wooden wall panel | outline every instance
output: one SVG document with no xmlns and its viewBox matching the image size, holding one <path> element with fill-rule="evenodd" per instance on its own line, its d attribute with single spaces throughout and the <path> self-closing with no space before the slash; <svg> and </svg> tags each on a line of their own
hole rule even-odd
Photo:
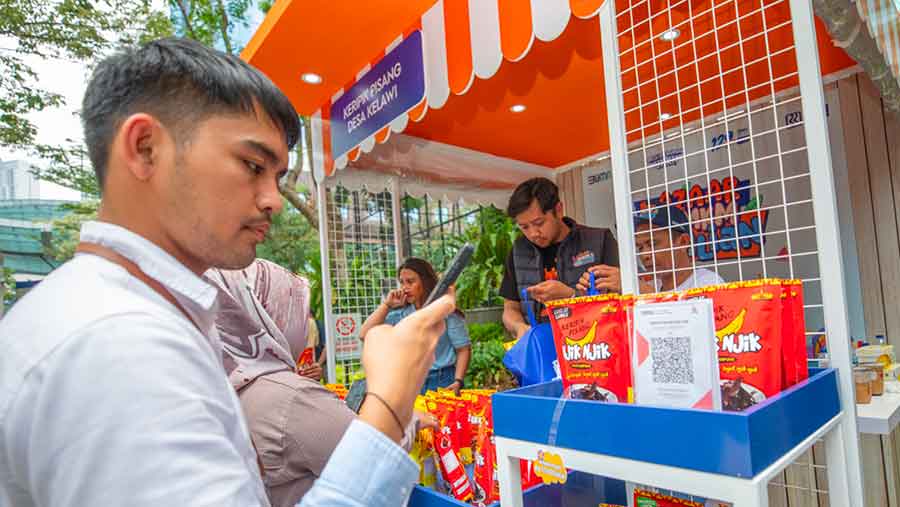
<svg viewBox="0 0 900 507">
<path fill-rule="evenodd" d="M 786 483 L 785 472 L 781 472 L 776 476 L 768 486 L 769 502 L 769 507 L 788 507 L 787 491 L 784 485 Z"/>
<path fill-rule="evenodd" d="M 859 94 L 859 87 L 856 76 L 841 80 L 838 84 L 845 145 L 849 174 L 850 191 L 853 210 L 853 220 L 856 238 L 862 295 L 867 335 L 885 334 L 884 303 L 882 293 L 882 283 L 876 246 L 875 222 L 871 199 L 871 192 Z"/>
<path fill-rule="evenodd" d="M 883 464 L 881 435 L 860 435 L 860 445 L 862 457 L 862 466 L 865 476 L 864 483 L 865 507 L 888 507 L 888 501 Z"/>
<path fill-rule="evenodd" d="M 896 219 L 900 229 L 900 114 L 884 110 L 885 128 L 885 132 L 887 141 L 888 155 L 891 168 L 891 175 L 892 179 L 895 205 Z"/>
<path fill-rule="evenodd" d="M 827 471 L 824 467 L 827 463 L 827 459 L 824 442 L 820 441 L 813 446 L 813 459 L 815 465 L 822 465 L 816 467 L 816 486 L 819 491 L 828 492 Z M 819 503 L 821 507 L 829 507 L 829 502 L 827 493 L 819 493 Z"/>
<path fill-rule="evenodd" d="M 571 180 L 574 196 L 575 213 L 573 217 L 579 223 L 584 224 L 586 220 L 586 213 L 584 195 L 583 172 L 583 166 L 570 171 L 572 182 Z"/>
<path fill-rule="evenodd" d="M 827 506 L 827 503 L 820 505 L 819 497 L 815 490 L 818 489 L 815 468 L 813 467 L 814 459 L 813 451 L 809 450 L 784 471 L 788 502 L 789 507 L 818 507 Z"/>
<path fill-rule="evenodd" d="M 867 78 L 860 78 L 859 83 L 860 99 L 867 160 L 871 185 L 873 211 L 876 218 L 875 225 L 878 264 L 880 269 L 883 298 L 885 302 L 900 302 L 900 242 L 898 232 L 894 196 L 881 99 L 873 83 Z M 885 331 L 890 342 L 900 347 L 900 311 L 885 311 Z"/>
</svg>

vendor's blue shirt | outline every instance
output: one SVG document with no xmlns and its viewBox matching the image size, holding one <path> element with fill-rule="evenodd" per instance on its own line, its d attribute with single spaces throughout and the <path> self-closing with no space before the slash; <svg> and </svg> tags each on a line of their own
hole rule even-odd
<svg viewBox="0 0 900 507">
<path fill-rule="evenodd" d="M 448 366 L 455 366 L 457 357 L 456 350 L 468 346 L 470 342 L 465 322 L 459 314 L 455 313 L 445 318 L 446 330 L 439 339 L 435 353 L 435 361 L 431 368 L 431 372 Z M 404 307 L 392 310 L 388 314 L 385 320 L 387 324 L 395 325 L 407 316 L 417 311 L 415 306 L 411 304 Z"/>
</svg>

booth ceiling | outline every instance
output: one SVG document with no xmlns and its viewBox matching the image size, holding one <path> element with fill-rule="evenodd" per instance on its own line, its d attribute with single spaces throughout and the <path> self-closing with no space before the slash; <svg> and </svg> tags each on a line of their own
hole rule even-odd
<svg viewBox="0 0 900 507">
<path fill-rule="evenodd" d="M 595 18 L 602 0 L 368 0 L 364 8 L 355 0 L 281 0 L 276 3 L 241 56 L 268 75 L 287 94 L 300 114 L 322 117 L 325 131 L 319 134 L 326 175 L 362 156 L 364 160 L 392 159 L 374 148 L 397 133 L 552 170 L 608 150 L 609 142 L 599 21 Z M 619 39 L 620 48 L 633 47 L 631 64 L 622 62 L 625 109 L 643 92 L 641 103 L 646 105 L 648 93 L 659 94 L 655 110 L 632 110 L 629 125 L 656 125 L 664 130 L 720 111 L 734 102 L 727 87 L 752 88 L 757 77 L 762 84 L 771 78 L 748 69 L 746 81 L 706 86 L 703 75 L 727 74 L 729 54 L 709 55 L 704 48 L 717 46 L 708 34 L 721 37 L 728 25 L 746 41 L 753 30 L 770 33 L 735 49 L 747 52 L 775 51 L 780 42 L 771 27 L 790 19 L 787 0 L 738 2 L 748 10 L 724 15 L 717 7 L 721 0 L 648 0 L 643 8 L 634 8 L 618 22 L 633 25 L 630 34 Z M 326 112 L 332 103 L 388 51 L 415 30 L 421 30 L 425 48 L 426 100 L 410 113 L 411 120 L 394 123 L 336 161 L 330 159 Z M 679 89 L 686 89 L 684 78 L 697 81 L 692 94 L 669 95 L 663 90 L 639 90 L 629 83 L 645 81 L 637 77 L 648 72 L 682 77 Z M 841 49 L 834 46 L 817 18 L 820 60 L 824 76 L 856 65 Z M 681 100 L 682 118 L 655 122 L 660 113 Z M 662 41 L 649 35 L 663 33 L 672 23 L 682 35 L 677 41 Z M 300 78 L 305 73 L 314 73 L 322 77 L 321 84 L 308 84 Z M 787 23 L 779 36 L 792 45 L 791 26 Z M 796 85 L 796 79 L 786 78 L 777 86 L 786 89 Z M 512 112 L 513 105 L 525 105 L 524 112 Z M 793 58 L 793 50 L 781 57 Z M 685 58 L 694 63 L 684 67 Z"/>
</svg>

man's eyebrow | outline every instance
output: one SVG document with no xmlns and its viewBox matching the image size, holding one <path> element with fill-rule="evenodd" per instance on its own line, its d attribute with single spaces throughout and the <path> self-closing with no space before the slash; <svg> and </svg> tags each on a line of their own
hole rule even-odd
<svg viewBox="0 0 900 507">
<path fill-rule="evenodd" d="M 251 139 L 241 140 L 241 144 L 250 149 L 256 152 L 264 158 L 265 158 L 267 163 L 274 166 L 279 164 L 279 158 L 275 151 L 265 144 Z"/>
</svg>

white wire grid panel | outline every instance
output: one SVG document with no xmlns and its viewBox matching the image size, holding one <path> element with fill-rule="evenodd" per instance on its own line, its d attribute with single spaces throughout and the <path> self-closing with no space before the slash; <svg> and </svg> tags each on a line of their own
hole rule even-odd
<svg viewBox="0 0 900 507">
<path fill-rule="evenodd" d="M 689 234 L 682 234 L 677 226 L 641 226 L 634 233 L 640 292 L 665 291 L 696 282 L 690 275 L 702 268 L 729 282 L 770 277 L 803 279 L 807 339 L 812 347 L 825 328 L 811 185 L 802 107 L 797 90 L 799 79 L 788 0 L 616 0 L 616 20 L 627 145 L 627 165 L 633 220 L 662 212 L 686 218 Z M 827 506 L 823 447 L 818 447 L 792 465 L 769 486 L 771 506 Z"/>
<path fill-rule="evenodd" d="M 327 189 L 327 214 L 329 265 L 331 281 L 331 311 L 335 326 L 343 326 L 346 333 L 343 338 L 334 328 L 327 334 L 335 340 L 335 378 L 337 383 L 349 385 L 362 374 L 360 359 L 363 344 L 357 339 L 359 326 L 378 306 L 387 292 L 396 286 L 396 267 L 398 262 L 395 250 L 391 195 L 389 191 L 375 192 L 371 190 L 348 190 L 340 186 Z"/>
</svg>

